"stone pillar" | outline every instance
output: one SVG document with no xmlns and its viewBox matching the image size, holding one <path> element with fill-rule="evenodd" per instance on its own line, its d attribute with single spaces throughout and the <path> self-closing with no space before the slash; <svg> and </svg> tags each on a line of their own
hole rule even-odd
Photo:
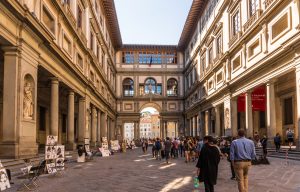
<svg viewBox="0 0 300 192">
<path fill-rule="evenodd" d="M 56 136 L 58 136 L 59 117 L 59 82 L 57 78 L 53 78 L 51 81 L 51 95 L 50 118 L 50 134 Z"/>
<path fill-rule="evenodd" d="M 252 103 L 252 99 L 251 97 L 252 95 L 250 91 L 248 91 L 245 95 L 245 101 L 246 107 L 245 105 L 246 109 L 245 107 L 246 115 L 245 113 L 246 117 L 246 127 L 247 137 L 249 137 L 253 138 L 253 120 Z"/>
<path fill-rule="evenodd" d="M 164 135 L 164 140 L 168 135 L 168 121 L 165 121 Z"/>
<path fill-rule="evenodd" d="M 97 145 L 99 146 L 101 142 L 101 112 L 99 109 L 97 112 Z"/>
<path fill-rule="evenodd" d="M 111 140 L 115 140 L 116 139 L 115 134 L 116 136 L 115 127 L 115 122 L 116 121 L 112 120 L 110 122 L 110 134 Z"/>
<path fill-rule="evenodd" d="M 140 125 L 138 120 L 137 122 L 137 138 L 140 139 L 140 131 L 141 133 L 140 129 Z"/>
<path fill-rule="evenodd" d="M 108 140 L 109 142 L 111 139 L 111 135 L 110 128 L 111 120 L 109 116 L 107 116 L 107 127 L 106 125 L 107 129 L 107 133 L 106 131 Z"/>
<path fill-rule="evenodd" d="M 108 137 L 107 132 L 107 114 L 103 112 L 101 112 L 101 120 L 100 124 L 101 124 L 100 128 L 100 132 L 101 138 L 99 139 L 102 139 L 102 137 Z"/>
<path fill-rule="evenodd" d="M 82 96 L 79 100 L 79 105 L 78 122 L 78 143 L 83 144 L 84 144 L 85 133 L 86 125 L 86 99 L 83 97 Z"/>
<path fill-rule="evenodd" d="M 178 136 L 178 122 L 176 120 L 175 125 L 175 133 L 174 137 L 177 138 Z"/>
<path fill-rule="evenodd" d="M 18 124 L 20 119 L 19 116 L 20 116 L 18 108 L 23 105 L 20 104 L 18 100 L 18 89 L 20 84 L 19 79 L 19 57 L 18 53 L 17 48 L 10 48 L 7 50 L 3 50 L 5 51 L 4 56 L 4 62 L 3 95 L 3 125 L 0 135 L 2 131 L 1 139 L 0 152 L 0 156 L 3 157 L 13 158 L 19 156 L 18 147 L 19 147 L 18 142 Z"/>
<path fill-rule="evenodd" d="M 209 135 L 209 111 L 205 111 L 205 133 L 204 131 L 205 135 Z"/>
<path fill-rule="evenodd" d="M 59 105 L 59 83 L 57 78 L 53 78 L 51 81 L 51 97 L 50 118 L 50 134 L 58 136 L 58 123 Z"/>
<path fill-rule="evenodd" d="M 69 91 L 68 100 L 68 112 L 67 133 L 67 142 L 66 149 L 69 150 L 74 150 L 76 147 L 74 141 L 74 93 L 73 91 Z"/>
<path fill-rule="evenodd" d="M 215 135 L 219 137 L 220 135 L 221 137 L 221 131 L 220 116 L 220 108 L 221 107 L 217 106 L 213 109 L 215 109 Z"/>
<path fill-rule="evenodd" d="M 272 137 L 273 139 L 276 135 L 276 116 L 275 99 L 275 95 L 274 84 L 273 82 L 269 82 L 266 86 L 267 104 L 266 102 L 267 108 L 267 135 L 269 143 L 269 146 L 273 145 Z"/>
<path fill-rule="evenodd" d="M 138 125 L 136 120 L 134 123 L 134 139 L 137 139 L 138 137 L 138 132 L 137 134 L 138 130 Z"/>
<path fill-rule="evenodd" d="M 92 134 L 91 139 L 91 146 L 96 146 L 97 138 L 97 111 L 95 106 L 92 106 L 92 121 L 91 130 Z"/>
<path fill-rule="evenodd" d="M 231 114 L 230 112 L 231 116 L 231 132 L 232 136 L 237 136 L 237 131 L 238 127 L 237 125 L 238 121 L 237 117 L 238 119 L 237 102 L 237 98 L 232 98 L 231 101 Z"/>
<path fill-rule="evenodd" d="M 164 126 L 162 118 L 160 121 L 160 133 L 159 138 L 162 138 L 163 132 L 163 128 Z"/>
<path fill-rule="evenodd" d="M 297 146 L 297 149 L 300 150 L 300 61 L 298 61 L 296 67 L 296 93 L 297 109 L 297 125 L 299 126 L 294 128 L 298 130 L 295 130 L 296 136 L 298 135 L 298 140 L 295 141 Z M 285 135 L 285 132 L 284 133 Z"/>
<path fill-rule="evenodd" d="M 205 136 L 204 131 L 204 125 L 203 127 L 204 123 L 204 119 L 201 111 L 199 111 L 199 135 L 201 139 Z"/>
</svg>

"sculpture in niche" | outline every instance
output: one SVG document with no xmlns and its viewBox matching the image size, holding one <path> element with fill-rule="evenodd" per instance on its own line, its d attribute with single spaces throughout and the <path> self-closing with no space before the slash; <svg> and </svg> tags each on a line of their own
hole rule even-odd
<svg viewBox="0 0 300 192">
<path fill-rule="evenodd" d="M 33 119 L 34 110 L 33 95 L 33 87 L 31 82 L 27 79 L 25 79 L 24 92 L 23 109 L 23 115 L 25 119 Z"/>
</svg>

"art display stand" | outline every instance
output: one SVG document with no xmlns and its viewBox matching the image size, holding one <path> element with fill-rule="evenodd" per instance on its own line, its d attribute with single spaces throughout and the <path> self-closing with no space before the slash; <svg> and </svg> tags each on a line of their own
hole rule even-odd
<svg viewBox="0 0 300 192">
<path fill-rule="evenodd" d="M 120 145 L 118 140 L 111 140 L 111 150 L 114 152 L 119 152 L 120 150 Z"/>
<path fill-rule="evenodd" d="M 57 173 L 60 173 L 61 174 L 65 167 L 64 166 L 65 148 L 65 146 L 63 145 L 58 145 L 57 142 L 57 136 L 55 136 L 49 135 L 48 137 L 47 135 L 47 140 L 45 148 L 45 157 L 47 173 L 50 174 L 57 175 Z"/>
<path fill-rule="evenodd" d="M 106 157 L 110 156 L 111 153 L 110 152 L 108 148 L 108 144 L 107 137 L 102 137 L 102 146 L 103 147 L 99 148 L 100 153 L 101 151 L 102 157 Z"/>
<path fill-rule="evenodd" d="M 3 166 L 0 160 L 0 191 L 3 191 L 10 188 L 11 186 L 10 187 L 10 182 L 5 168 Z"/>
<path fill-rule="evenodd" d="M 91 159 L 92 159 L 92 153 L 90 149 L 90 142 L 89 138 L 85 138 L 84 141 L 84 148 L 87 154 L 86 158 Z"/>
</svg>

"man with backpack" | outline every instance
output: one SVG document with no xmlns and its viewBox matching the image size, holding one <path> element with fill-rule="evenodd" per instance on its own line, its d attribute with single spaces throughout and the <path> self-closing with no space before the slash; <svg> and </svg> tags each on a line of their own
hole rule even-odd
<svg viewBox="0 0 300 192">
<path fill-rule="evenodd" d="M 289 128 L 288 128 L 286 132 L 286 135 L 289 146 L 289 150 L 291 150 L 292 144 L 293 146 L 294 138 L 294 131 Z"/>
</svg>

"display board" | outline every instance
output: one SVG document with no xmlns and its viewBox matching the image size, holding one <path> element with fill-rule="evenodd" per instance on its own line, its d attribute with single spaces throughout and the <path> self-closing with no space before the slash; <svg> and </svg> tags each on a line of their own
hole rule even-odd
<svg viewBox="0 0 300 192">
<path fill-rule="evenodd" d="M 107 137 L 102 137 L 102 147 L 100 148 L 99 149 L 103 157 L 108 157 L 110 154 L 110 152 L 108 148 L 108 144 Z"/>
<path fill-rule="evenodd" d="M 8 176 L 6 170 L 3 166 L 0 160 L 0 191 L 3 191 L 11 187 L 10 184 Z"/>
<path fill-rule="evenodd" d="M 111 149 L 114 151 L 119 151 L 120 149 L 119 141 L 117 140 L 112 140 L 111 143 Z"/>
<path fill-rule="evenodd" d="M 65 145 L 57 145 L 58 137 L 56 136 L 48 135 L 47 138 L 45 149 L 45 156 L 47 172 L 50 174 L 55 173 L 59 170 L 64 170 Z"/>
</svg>

